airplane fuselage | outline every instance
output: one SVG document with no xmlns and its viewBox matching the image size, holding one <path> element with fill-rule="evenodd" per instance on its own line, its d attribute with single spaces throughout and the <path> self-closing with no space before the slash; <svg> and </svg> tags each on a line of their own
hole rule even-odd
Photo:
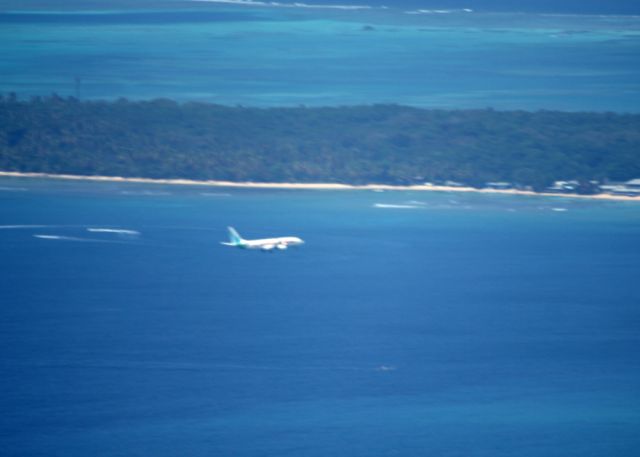
<svg viewBox="0 0 640 457">
<path fill-rule="evenodd" d="M 234 228 L 228 227 L 230 239 L 230 242 L 223 242 L 222 244 L 243 249 L 257 249 L 265 251 L 281 250 L 285 250 L 289 247 L 304 244 L 304 242 L 301 238 L 292 236 L 284 237 L 279 237 L 260 239 L 247 240 L 242 238 Z"/>
<path fill-rule="evenodd" d="M 299 245 L 304 243 L 299 237 L 278 237 L 276 238 L 272 238 L 249 240 L 242 240 L 244 241 L 237 246 L 246 249 L 258 249 L 269 250 L 274 248 L 283 250 L 291 246 Z"/>
</svg>

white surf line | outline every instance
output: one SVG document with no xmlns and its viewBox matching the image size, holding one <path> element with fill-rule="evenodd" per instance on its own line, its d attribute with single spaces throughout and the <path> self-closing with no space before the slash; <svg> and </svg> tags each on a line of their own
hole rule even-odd
<svg viewBox="0 0 640 457">
<path fill-rule="evenodd" d="M 640 197 L 625 196 L 602 193 L 593 195 L 563 194 L 528 191 L 509 189 L 505 190 L 489 189 L 478 189 L 470 187 L 456 187 L 427 184 L 405 185 L 371 184 L 357 185 L 333 183 L 303 183 L 281 182 L 255 182 L 247 181 L 243 182 L 208 180 L 176 179 L 157 179 L 153 178 L 83 175 L 56 174 L 46 173 L 0 171 L 0 177 L 13 177 L 83 181 L 129 183 L 139 183 L 159 185 L 171 185 L 217 187 L 254 189 L 322 190 L 339 191 L 346 190 L 361 190 L 418 191 L 441 192 L 470 193 L 535 197 L 551 197 L 556 198 L 619 201 L 640 202 Z"/>
<path fill-rule="evenodd" d="M 320 4 L 313 4 L 297 2 L 291 3 L 287 3 L 272 1 L 246 0 L 190 0 L 196 2 L 226 4 L 244 6 L 272 7 L 285 8 L 297 8 L 320 9 L 354 10 L 388 9 L 386 6 L 376 7 L 369 5 L 342 5 Z"/>
</svg>

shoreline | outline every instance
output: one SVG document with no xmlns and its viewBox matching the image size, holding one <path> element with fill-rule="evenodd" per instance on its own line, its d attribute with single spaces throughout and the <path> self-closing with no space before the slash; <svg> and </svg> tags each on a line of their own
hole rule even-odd
<svg viewBox="0 0 640 457">
<path fill-rule="evenodd" d="M 480 189 L 469 187 L 457 187 L 434 185 L 397 185 L 375 184 L 355 185 L 332 183 L 281 183 L 241 182 L 210 180 L 194 180 L 181 178 L 169 179 L 160 179 L 136 177 L 102 176 L 40 173 L 36 172 L 20 172 L 0 171 L 0 177 L 31 178 L 70 180 L 83 181 L 112 182 L 171 185 L 260 189 L 318 190 L 371 190 L 396 191 L 400 190 L 446 192 L 461 192 L 487 194 L 533 196 L 573 198 L 600 200 L 629 201 L 640 202 L 640 197 L 606 194 L 585 195 L 575 194 L 563 194 L 528 191 L 513 189 L 500 190 L 496 189 Z"/>
</svg>

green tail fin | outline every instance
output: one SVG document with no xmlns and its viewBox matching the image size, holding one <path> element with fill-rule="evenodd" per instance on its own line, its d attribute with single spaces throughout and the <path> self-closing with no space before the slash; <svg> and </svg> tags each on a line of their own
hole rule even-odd
<svg viewBox="0 0 640 457">
<path fill-rule="evenodd" d="M 239 245 L 243 243 L 243 241 L 244 241 L 236 230 L 232 227 L 228 227 L 230 242 L 235 245 Z"/>
</svg>

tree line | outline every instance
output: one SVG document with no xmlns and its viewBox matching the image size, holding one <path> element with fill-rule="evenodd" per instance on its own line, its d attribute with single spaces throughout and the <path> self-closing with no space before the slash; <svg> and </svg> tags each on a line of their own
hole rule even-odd
<svg viewBox="0 0 640 457">
<path fill-rule="evenodd" d="M 392 105 L 275 108 L 235 107 L 193 102 L 181 103 L 165 99 L 145 101 L 81 101 L 72 97 L 34 97 L 24 101 L 9 93 L 0 97 L 0 170 L 13 171 L 160 178 L 179 178 L 269 182 L 319 182 L 404 184 L 452 180 L 480 188 L 488 181 L 506 181 L 541 190 L 555 180 L 572 179 L 580 181 L 621 181 L 640 177 L 640 114 L 544 111 L 438 110 Z"/>
</svg>

